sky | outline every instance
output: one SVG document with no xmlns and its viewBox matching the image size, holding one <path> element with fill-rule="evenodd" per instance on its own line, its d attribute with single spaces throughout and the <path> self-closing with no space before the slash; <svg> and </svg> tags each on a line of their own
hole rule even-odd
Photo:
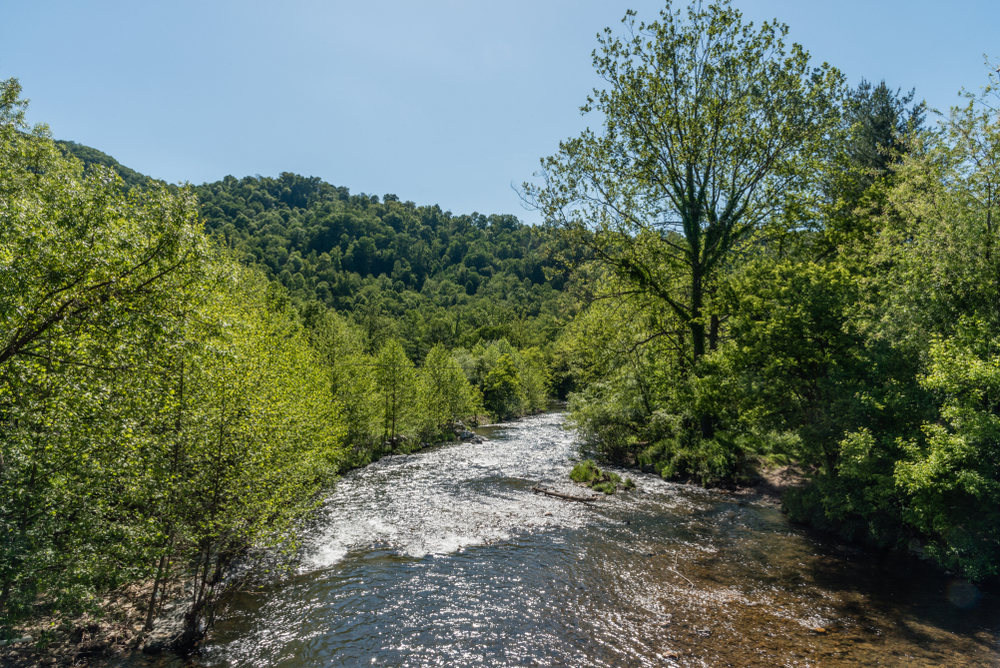
<svg viewBox="0 0 1000 668">
<path fill-rule="evenodd" d="M 541 158 L 557 151 L 559 141 L 600 126 L 600 117 L 581 116 L 579 108 L 592 88 L 602 86 L 590 63 L 598 32 L 609 26 L 619 32 L 626 9 L 636 9 L 640 19 L 654 19 L 666 3 L 647 0 L 549 0 L 492 2 L 451 0 L 342 2 L 338 0 L 115 2 L 5 0 L 0 23 L 0 79 L 17 76 L 30 103 L 28 121 L 48 123 L 55 137 L 95 147 L 135 170 L 171 182 L 204 183 L 224 178 L 292 172 L 318 177 L 356 193 L 393 194 L 421 205 L 436 204 L 455 213 L 512 213 L 529 223 L 539 222 L 538 213 L 523 209 L 515 187 L 532 178 Z M 776 19 L 790 26 L 789 40 L 803 44 L 817 64 L 825 61 L 839 68 L 853 86 L 863 78 L 910 90 L 941 111 L 958 102 L 959 89 L 976 90 L 986 82 L 985 54 L 1000 66 L 1000 1 L 968 0 L 956 3 L 886 0 L 733 0 L 749 22 Z"/>
</svg>

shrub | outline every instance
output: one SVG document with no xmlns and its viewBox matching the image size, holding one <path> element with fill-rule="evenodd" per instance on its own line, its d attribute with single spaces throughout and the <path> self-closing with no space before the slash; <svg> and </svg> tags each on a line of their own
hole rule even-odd
<svg viewBox="0 0 1000 668">
<path fill-rule="evenodd" d="M 601 472 L 592 460 L 587 459 L 582 461 L 575 465 L 570 474 L 570 479 L 576 482 L 587 483 L 600 477 Z"/>
<path fill-rule="evenodd" d="M 610 495 L 615 493 L 620 486 L 624 489 L 633 489 L 636 485 L 628 478 L 624 483 L 619 475 L 613 472 L 600 470 L 592 460 L 588 459 L 576 464 L 570 474 L 570 478 L 576 482 L 584 483 L 596 491 Z"/>
</svg>

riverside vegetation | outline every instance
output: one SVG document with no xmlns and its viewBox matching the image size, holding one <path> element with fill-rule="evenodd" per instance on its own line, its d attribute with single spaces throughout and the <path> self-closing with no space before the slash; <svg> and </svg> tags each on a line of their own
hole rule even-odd
<svg viewBox="0 0 1000 668">
<path fill-rule="evenodd" d="M 361 194 L 292 173 L 176 188 L 139 175 L 92 148 L 52 139 L 46 126 L 27 127 L 16 78 L 0 87 L 0 512 L 0 614 L 4 630 L 34 615 L 96 613 L 100 594 L 128 583 L 148 581 L 146 625 L 163 599 L 163 581 L 183 576 L 197 616 L 207 609 L 231 562 L 271 569 L 274 556 L 295 553 L 297 529 L 341 470 L 449 436 L 458 421 L 516 416 L 542 407 L 550 393 L 569 398 L 570 421 L 597 458 L 704 484 L 752 483 L 760 466 L 794 462 L 810 482 L 784 499 L 793 518 L 861 541 L 918 550 L 941 565 L 976 579 L 996 579 L 1000 565 L 1000 265 L 997 223 L 1000 141 L 996 77 L 932 125 L 922 104 L 883 83 L 849 89 L 835 67 L 815 67 L 779 22 L 753 27 L 725 2 L 677 13 L 670 6 L 650 25 L 628 13 L 625 36 L 603 32 L 593 65 L 610 86 L 591 95 L 582 110 L 601 114 L 603 128 L 563 142 L 521 194 L 545 216 L 545 226 L 527 227 L 511 216 L 455 215 L 432 206 Z"/>
<path fill-rule="evenodd" d="M 760 465 L 796 463 L 810 483 L 783 499 L 791 517 L 855 540 L 918 551 L 942 566 L 975 579 L 995 579 L 1000 568 L 1000 219 L 1000 121 L 996 67 L 989 64 L 987 85 L 929 125 L 925 106 L 883 83 L 847 88 L 842 74 L 826 63 L 814 68 L 802 46 L 786 43 L 787 27 L 779 23 L 745 24 L 739 11 L 724 2 L 677 12 L 668 4 L 657 21 L 645 25 L 630 11 L 621 37 L 609 29 L 602 34 L 592 64 L 609 86 L 589 97 L 581 112 L 599 114 L 602 129 L 565 140 L 521 192 L 570 243 L 573 278 L 566 287 L 590 304 L 568 326 L 558 345 L 572 361 L 578 391 L 570 397 L 571 420 L 599 457 L 706 484 L 751 483 Z"/>
<path fill-rule="evenodd" d="M 454 216 L 401 204 L 378 205 L 366 197 L 348 201 L 307 179 L 225 181 L 218 189 L 223 207 L 227 187 L 243 187 L 249 215 L 270 186 L 279 196 L 302 184 L 318 192 L 315 207 L 296 208 L 288 229 L 273 227 L 291 208 L 275 199 L 259 221 L 267 243 L 280 246 L 281 271 L 275 274 L 267 252 L 255 263 L 254 243 L 236 244 L 213 229 L 216 202 L 188 187 L 171 187 L 126 170 L 93 148 L 53 141 L 46 126 L 27 127 L 17 79 L 0 82 L 0 481 L 0 622 L 7 637 L 15 624 L 40 615 L 55 620 L 100 612 L 101 594 L 137 582 L 146 582 L 143 623 L 147 629 L 179 579 L 189 600 L 188 628 L 197 631 L 232 562 L 259 573 L 294 555 L 298 527 L 340 470 L 448 437 L 461 420 L 504 418 L 540 409 L 547 399 L 546 343 L 550 338 L 553 288 L 536 270 L 538 235 L 510 221 Z M 299 216 L 313 220 L 314 208 L 333 218 L 316 223 L 329 231 L 357 212 L 363 231 L 392 231 L 391 220 L 413 226 L 396 243 L 422 253 L 408 235 L 434 237 L 430 247 L 469 249 L 469 263 L 443 270 L 439 261 L 386 287 L 376 278 L 331 269 L 328 253 L 299 255 Z M 344 280 L 357 302 L 344 314 L 331 309 L 328 283 L 316 277 Z M 494 289 L 510 295 L 505 301 L 471 296 Z M 311 292 L 301 287 L 303 265 L 307 267 Z M 392 320 L 405 308 L 410 318 Z"/>
<path fill-rule="evenodd" d="M 569 475 L 570 479 L 576 482 L 585 484 L 590 488 L 608 495 L 616 493 L 621 488 L 625 490 L 635 489 L 635 483 L 628 477 L 623 480 L 619 475 L 613 472 L 600 470 L 593 460 L 588 459 L 580 462 L 574 466 Z"/>
</svg>

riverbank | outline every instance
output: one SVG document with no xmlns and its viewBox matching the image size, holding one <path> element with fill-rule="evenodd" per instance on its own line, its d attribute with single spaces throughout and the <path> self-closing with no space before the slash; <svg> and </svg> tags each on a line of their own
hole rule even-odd
<svg viewBox="0 0 1000 668">
<path fill-rule="evenodd" d="M 150 654 L 177 649 L 182 651 L 191 647 L 174 648 L 171 640 L 183 631 L 184 614 L 190 609 L 190 596 L 185 596 L 184 574 L 179 571 L 160 585 L 162 594 L 151 632 L 144 629 L 153 585 L 152 579 L 127 585 L 102 595 L 96 611 L 73 616 L 61 615 L 57 612 L 32 619 L 15 627 L 12 639 L 0 646 L 0 659 L 4 668 L 30 668 L 34 666 L 86 666 L 93 659 L 103 659 L 144 650 Z M 359 466 L 347 466 L 340 471 L 341 475 L 375 463 L 385 457 L 416 454 L 434 447 L 461 442 L 480 444 L 486 440 L 460 422 L 454 426 L 452 439 L 430 442 L 416 442 L 411 446 L 387 451 Z"/>
<path fill-rule="evenodd" d="M 15 641 L 0 648 L 0 658 L 5 668 L 29 668 L 33 666 L 86 666 L 91 659 L 109 657 L 139 650 L 149 637 L 144 628 L 153 582 L 133 583 L 107 593 L 101 597 L 100 614 L 87 613 L 74 616 L 52 614 L 36 618 L 15 628 Z M 179 597 L 183 594 L 183 581 L 178 577 L 163 583 L 168 601 Z"/>
<path fill-rule="evenodd" d="M 853 546 L 789 523 L 772 496 L 753 489 L 715 490 L 665 481 L 654 475 L 634 476 L 638 489 L 584 503 L 531 492 L 536 485 L 578 496 L 582 491 L 567 478 L 579 450 L 573 432 L 562 428 L 561 416 L 546 415 L 479 430 L 491 440 L 487 445 L 432 448 L 413 456 L 388 458 L 345 476 L 321 513 L 297 577 L 235 598 L 193 660 L 205 665 L 306 667 L 318 665 L 556 665 L 591 666 L 816 665 L 828 667 L 965 665 L 983 667 L 995 665 L 994 623 L 995 597 L 970 587 L 950 580 L 915 559 Z"/>
</svg>

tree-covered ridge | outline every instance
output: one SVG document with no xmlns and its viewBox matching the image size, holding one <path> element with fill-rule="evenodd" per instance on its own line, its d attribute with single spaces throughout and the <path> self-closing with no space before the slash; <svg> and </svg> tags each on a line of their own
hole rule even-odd
<svg viewBox="0 0 1000 668">
<path fill-rule="evenodd" d="M 206 228 L 243 253 L 248 261 L 282 283 L 298 303 L 317 302 L 352 316 L 368 333 L 376 350 L 387 337 L 398 336 L 412 359 L 420 361 L 434 345 L 473 347 L 478 341 L 505 338 L 519 348 L 551 342 L 558 330 L 556 300 L 562 277 L 547 280 L 545 247 L 551 240 L 546 230 L 525 225 L 512 215 L 455 215 L 436 206 L 420 206 L 393 196 L 351 195 L 346 187 L 336 187 L 316 178 L 284 173 L 277 178 L 262 177 L 232 178 L 195 188 Z"/>
<path fill-rule="evenodd" d="M 65 155 L 71 155 L 80 161 L 83 165 L 85 170 L 90 170 L 93 165 L 99 165 L 112 169 L 129 188 L 147 186 L 152 179 L 151 178 L 123 165 L 110 155 L 91 147 L 67 140 L 56 140 L 56 145 L 62 150 Z"/>
</svg>

